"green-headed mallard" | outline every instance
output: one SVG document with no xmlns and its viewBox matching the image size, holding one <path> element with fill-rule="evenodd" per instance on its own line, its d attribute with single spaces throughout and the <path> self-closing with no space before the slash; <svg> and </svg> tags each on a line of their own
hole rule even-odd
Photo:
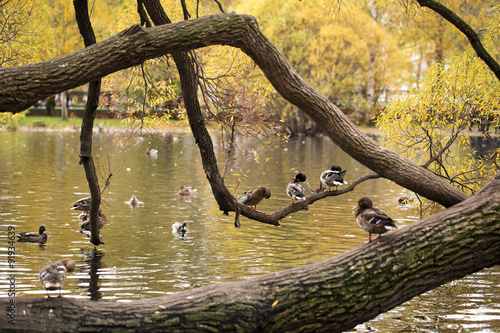
<svg viewBox="0 0 500 333">
<path fill-rule="evenodd" d="M 286 190 L 287 191 L 287 195 L 292 198 L 292 203 L 295 203 L 295 200 L 302 201 L 306 200 L 305 199 L 305 191 L 303 187 L 298 183 L 301 182 L 305 182 L 306 180 L 306 175 L 302 173 L 298 173 L 289 183 Z"/>
<path fill-rule="evenodd" d="M 66 278 L 67 272 L 71 272 L 75 270 L 75 262 L 70 259 L 64 259 L 54 263 L 50 264 L 44 267 L 41 271 L 39 275 L 40 282 L 41 282 L 43 287 L 46 289 L 48 297 L 50 297 L 48 290 L 59 290 L 59 297 L 61 297 L 61 292 L 62 286 Z"/>
<path fill-rule="evenodd" d="M 271 191 L 269 187 L 265 186 L 258 186 L 256 189 L 247 191 L 245 192 L 239 197 L 238 202 L 256 209 L 257 204 L 261 202 L 263 198 L 267 199 L 271 197 Z"/>
<path fill-rule="evenodd" d="M 379 209 L 373 208 L 373 204 L 371 200 L 366 197 L 362 197 L 358 202 L 358 207 L 355 213 L 355 217 L 358 224 L 361 228 L 369 233 L 369 238 L 368 243 L 371 242 L 371 234 L 379 234 L 378 238 L 384 233 L 388 231 L 387 227 L 397 228 L 397 226 L 392 219 L 386 213 Z"/>
<path fill-rule="evenodd" d="M 189 196 L 194 195 L 197 191 L 198 190 L 191 187 L 189 187 L 182 185 L 180 185 L 179 188 L 178 195 L 183 196 Z"/>
<path fill-rule="evenodd" d="M 90 224 L 89 213 L 91 201 L 91 197 L 86 197 L 76 201 L 70 205 L 72 210 L 80 210 L 84 212 L 79 215 L 79 219 L 83 222 L 80 226 L 80 229 L 85 230 L 90 230 Z M 102 229 L 107 223 L 107 217 L 99 207 L 99 229 Z"/>
<path fill-rule="evenodd" d="M 43 226 L 39 226 L 39 232 L 24 232 L 17 235 L 19 243 L 20 242 L 34 242 L 45 243 L 47 240 L 48 235 L 44 233 L 47 229 Z"/>
<path fill-rule="evenodd" d="M 172 224 L 172 233 L 176 234 L 180 234 L 182 237 L 187 231 L 187 224 L 188 223 L 184 222 L 182 224 L 178 222 L 174 222 L 176 223 Z"/>
<path fill-rule="evenodd" d="M 321 174 L 320 179 L 323 184 L 328 187 L 329 191 L 331 186 L 336 186 L 336 190 L 338 190 L 338 186 L 347 184 L 343 177 L 345 176 L 346 170 L 342 170 L 341 166 L 333 165 L 330 170 L 326 170 Z"/>
</svg>

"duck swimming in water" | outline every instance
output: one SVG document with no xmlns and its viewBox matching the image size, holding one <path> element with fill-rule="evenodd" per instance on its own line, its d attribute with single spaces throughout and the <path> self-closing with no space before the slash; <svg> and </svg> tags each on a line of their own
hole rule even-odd
<svg viewBox="0 0 500 333">
<path fill-rule="evenodd" d="M 178 222 L 175 222 L 172 226 L 172 233 L 176 234 L 180 234 L 182 237 L 187 231 L 187 224 L 188 223 L 184 222 L 182 224 Z"/>
<path fill-rule="evenodd" d="M 40 226 L 39 228 L 39 232 L 24 232 L 17 235 L 19 243 L 20 242 L 34 242 L 45 243 L 47 240 L 48 235 L 44 233 L 46 230 L 44 226 Z"/>
<path fill-rule="evenodd" d="M 198 190 L 191 187 L 188 187 L 180 184 L 178 194 L 180 196 L 189 196 L 194 195 L 197 191 Z"/>
</svg>

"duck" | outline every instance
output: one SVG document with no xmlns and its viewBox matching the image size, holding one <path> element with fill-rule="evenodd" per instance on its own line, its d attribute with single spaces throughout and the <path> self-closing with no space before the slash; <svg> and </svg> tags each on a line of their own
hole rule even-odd
<svg viewBox="0 0 500 333">
<path fill-rule="evenodd" d="M 76 201 L 70 205 L 72 210 L 81 210 L 84 212 L 79 215 L 79 219 L 83 222 L 80 226 L 80 229 L 85 230 L 90 230 L 90 224 L 89 213 L 91 201 L 91 197 L 86 197 Z M 101 208 L 99 208 L 99 229 L 102 229 L 107 223 L 107 216 L 103 213 Z"/>
<path fill-rule="evenodd" d="M 187 196 L 194 195 L 197 191 L 198 190 L 191 187 L 187 187 L 183 185 L 180 185 L 179 188 L 178 195 L 183 196 Z"/>
<path fill-rule="evenodd" d="M 129 201 L 128 200 L 128 204 L 133 208 L 135 208 L 139 205 L 139 201 L 135 195 L 132 195 Z"/>
<path fill-rule="evenodd" d="M 305 191 L 303 187 L 298 183 L 301 182 L 305 182 L 306 180 L 306 175 L 303 173 L 299 173 L 288 183 L 286 191 L 288 196 L 292 198 L 292 203 L 295 203 L 295 200 L 302 201 L 306 200 L 305 199 Z"/>
<path fill-rule="evenodd" d="M 415 198 L 409 195 L 407 196 L 402 196 L 399 198 L 398 199 L 398 203 L 402 205 L 408 205 L 414 203 Z"/>
<path fill-rule="evenodd" d="M 158 150 L 156 149 L 152 149 L 148 148 L 146 151 L 146 155 L 150 156 L 148 157 L 153 157 L 153 158 L 157 157 Z"/>
<path fill-rule="evenodd" d="M 271 196 L 271 191 L 269 187 L 265 186 L 258 186 L 256 189 L 247 191 L 245 192 L 239 197 L 238 202 L 256 209 L 257 204 L 261 202 L 263 198 L 269 199 Z"/>
<path fill-rule="evenodd" d="M 17 235 L 19 243 L 20 242 L 34 242 L 45 243 L 47 240 L 48 235 L 44 233 L 47 229 L 43 226 L 39 226 L 39 232 L 24 232 Z"/>
<path fill-rule="evenodd" d="M 172 224 L 172 233 L 176 234 L 180 234 L 180 235 L 184 236 L 184 235 L 187 231 L 187 224 L 188 223 L 184 222 L 182 224 L 178 222 L 174 222 L 176 223 Z"/>
<path fill-rule="evenodd" d="M 327 170 L 323 171 L 320 177 L 320 181 L 326 186 L 327 186 L 329 191 L 332 186 L 336 186 L 336 190 L 338 190 L 338 186 L 348 184 L 344 179 L 345 173 L 346 175 L 346 170 L 342 171 L 341 167 L 337 165 L 333 165 L 330 170 Z"/>
<path fill-rule="evenodd" d="M 358 200 L 358 206 L 355 212 L 356 221 L 361 228 L 369 233 L 368 243 L 372 242 L 371 238 L 371 234 L 379 234 L 377 239 L 381 237 L 382 234 L 388 231 L 387 227 L 395 228 L 396 229 L 398 228 L 393 219 L 384 212 L 377 208 L 373 208 L 373 203 L 368 197 L 364 197 Z"/>
<path fill-rule="evenodd" d="M 64 259 L 57 262 L 48 265 L 43 268 L 39 274 L 39 278 L 42 285 L 45 289 L 49 298 L 50 298 L 48 291 L 51 290 L 59 290 L 59 297 L 61 297 L 61 292 L 62 286 L 66 278 L 67 272 L 73 272 L 76 266 L 74 261 L 70 259 Z"/>
<path fill-rule="evenodd" d="M 89 230 L 83 229 L 81 229 L 78 231 L 89 238 L 91 238 L 91 231 Z M 105 244 L 102 239 L 102 237 L 103 236 L 99 235 L 99 240 L 100 244 Z"/>
</svg>

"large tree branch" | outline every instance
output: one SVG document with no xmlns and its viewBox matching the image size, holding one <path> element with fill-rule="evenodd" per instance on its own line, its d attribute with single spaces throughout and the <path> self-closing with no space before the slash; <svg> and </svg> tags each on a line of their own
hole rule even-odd
<svg viewBox="0 0 500 333">
<path fill-rule="evenodd" d="M 445 19 L 452 24 L 464 34 L 477 54 L 493 72 L 500 82 L 500 66 L 490 54 L 486 50 L 482 44 L 479 37 L 473 29 L 462 19 L 448 8 L 439 2 L 434 0 L 417 0 L 420 6 L 427 7 L 440 15 Z"/>
<path fill-rule="evenodd" d="M 41 63 L 17 67 L 0 69 L 0 111 L 20 111 L 36 101 L 65 90 L 79 86 L 91 80 L 169 53 L 174 53 L 211 45 L 229 45 L 240 48 L 255 61 L 278 92 L 286 99 L 308 114 L 337 145 L 358 161 L 368 167 L 381 176 L 447 207 L 463 201 L 467 196 L 429 171 L 386 149 L 359 130 L 344 114 L 340 109 L 304 81 L 276 48 L 261 32 L 254 18 L 246 15 L 221 14 L 145 29 L 136 25 L 109 39 L 64 57 Z"/>
<path fill-rule="evenodd" d="M 500 173 L 484 189 L 460 204 L 418 222 L 384 235 L 378 240 L 357 247 L 325 261 L 237 282 L 215 284 L 162 297 L 139 300 L 127 303 L 93 302 L 69 297 L 45 299 L 41 298 L 16 298 L 14 306 L 15 326 L 9 325 L 9 311 L 0 311 L 0 329 L 4 332 L 15 329 L 25 331 L 86 331 L 161 332 L 173 330 L 183 332 L 239 331 L 244 332 L 343 332 L 422 293 L 449 281 L 500 263 Z M 0 307 L 9 310 L 13 299 L 0 298 Z"/>
</svg>

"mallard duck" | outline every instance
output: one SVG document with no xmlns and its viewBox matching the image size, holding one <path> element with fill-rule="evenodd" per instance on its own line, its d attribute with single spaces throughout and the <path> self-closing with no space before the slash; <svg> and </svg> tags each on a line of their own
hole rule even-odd
<svg viewBox="0 0 500 333">
<path fill-rule="evenodd" d="M 184 235 L 187 231 L 187 224 L 188 223 L 184 222 L 182 224 L 178 222 L 174 222 L 176 223 L 172 224 L 172 233 L 176 234 L 180 234 L 180 235 L 184 236 Z"/>
<path fill-rule="evenodd" d="M 135 195 L 132 195 L 132 196 L 128 202 L 128 203 L 132 208 L 136 208 L 139 204 L 139 200 L 137 199 Z"/>
<path fill-rule="evenodd" d="M 355 213 L 355 217 L 358 224 L 361 228 L 369 233 L 369 238 L 368 243 L 371 242 L 371 234 L 379 234 L 378 238 L 384 233 L 388 231 L 387 227 L 397 228 L 397 226 L 392 219 L 386 213 L 379 209 L 373 208 L 373 204 L 370 198 L 364 197 L 358 201 L 358 207 Z"/>
<path fill-rule="evenodd" d="M 305 191 L 303 187 L 298 183 L 300 182 L 304 182 L 306 181 L 306 177 L 304 173 L 299 173 L 288 183 L 286 191 L 287 191 L 287 195 L 292 198 L 292 203 L 296 203 L 295 202 L 294 200 L 303 201 L 305 200 Z"/>
<path fill-rule="evenodd" d="M 257 189 L 247 191 L 245 192 L 239 197 L 238 202 L 256 209 L 257 204 L 261 202 L 263 198 L 267 199 L 271 197 L 271 191 L 269 187 L 265 186 L 260 186 L 256 188 Z"/>
<path fill-rule="evenodd" d="M 86 197 L 76 201 L 70 205 L 72 210 L 81 210 L 84 212 L 79 215 L 79 219 L 83 222 L 80 226 L 80 229 L 86 230 L 90 230 L 90 224 L 89 213 L 91 201 L 91 197 Z M 107 223 L 107 217 L 99 207 L 99 229 L 102 229 Z"/>
<path fill-rule="evenodd" d="M 327 186 L 329 191 L 330 191 L 330 187 L 335 186 L 336 186 L 336 190 L 338 190 L 338 186 L 347 184 L 347 182 L 342 178 L 345 176 L 346 170 L 342 170 L 341 166 L 333 165 L 330 170 L 327 170 L 323 171 L 320 177 L 321 182 L 326 186 Z"/>
<path fill-rule="evenodd" d="M 75 262 L 70 259 L 64 259 L 54 263 L 50 264 L 44 267 L 41 271 L 39 275 L 40 282 L 41 282 L 43 287 L 46 289 L 48 297 L 50 297 L 48 290 L 59 290 L 59 297 L 61 297 L 61 292 L 62 286 L 66 278 L 67 272 L 71 272 L 75 270 Z"/>
<path fill-rule="evenodd" d="M 45 243 L 47 240 L 48 235 L 44 233 L 47 229 L 43 226 L 39 226 L 39 232 L 24 232 L 17 235 L 19 243 L 20 242 L 34 242 Z"/>
<path fill-rule="evenodd" d="M 187 187 L 183 185 L 180 185 L 179 188 L 178 195 L 183 196 L 187 196 L 194 195 L 197 191 L 198 190 L 191 187 Z"/>
<path fill-rule="evenodd" d="M 158 150 L 156 149 L 152 149 L 148 148 L 146 152 L 146 156 L 147 155 L 150 157 L 155 157 L 153 158 L 157 157 Z"/>
</svg>

